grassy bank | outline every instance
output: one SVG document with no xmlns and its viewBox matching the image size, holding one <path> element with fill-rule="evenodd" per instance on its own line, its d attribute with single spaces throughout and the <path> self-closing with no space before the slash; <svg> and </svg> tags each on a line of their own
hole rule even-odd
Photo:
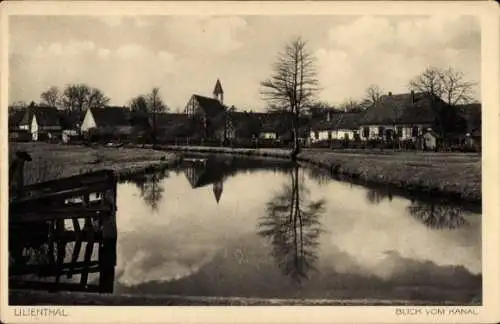
<svg viewBox="0 0 500 324">
<path fill-rule="evenodd" d="M 337 152 L 317 150 L 306 150 L 298 156 L 298 160 L 310 163 L 329 170 L 334 174 L 343 175 L 367 182 L 385 184 L 401 189 L 421 193 L 440 194 L 468 202 L 479 203 L 481 199 L 481 159 L 479 155 L 475 154 L 449 153 L 395 152 L 390 151 L 384 152 Z"/>
<path fill-rule="evenodd" d="M 119 148 L 74 146 L 57 144 L 37 143 L 11 143 L 9 147 L 9 152 L 10 158 L 17 151 L 25 151 L 29 153 L 33 160 L 25 164 L 25 184 L 28 184 L 76 175 L 87 172 L 109 169 L 113 170 L 120 176 L 125 176 L 131 173 L 165 167 L 176 163 L 176 155 L 171 153 L 138 148 Z"/>
</svg>

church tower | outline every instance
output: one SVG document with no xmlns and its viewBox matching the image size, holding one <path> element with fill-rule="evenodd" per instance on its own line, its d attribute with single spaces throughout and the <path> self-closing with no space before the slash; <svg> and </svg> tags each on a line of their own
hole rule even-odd
<svg viewBox="0 0 500 324">
<path fill-rule="evenodd" d="M 219 79 L 217 79 L 213 92 L 214 99 L 217 99 L 222 105 L 223 103 L 223 97 L 224 93 Z"/>
<path fill-rule="evenodd" d="M 223 191 L 223 180 L 221 180 L 213 184 L 213 189 L 214 195 L 217 203 L 218 205 Z"/>
</svg>

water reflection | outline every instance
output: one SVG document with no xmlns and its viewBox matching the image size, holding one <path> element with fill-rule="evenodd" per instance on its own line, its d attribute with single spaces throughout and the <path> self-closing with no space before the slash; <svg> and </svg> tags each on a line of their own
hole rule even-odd
<svg viewBox="0 0 500 324">
<path fill-rule="evenodd" d="M 163 171 L 149 174 L 144 174 L 144 173 L 135 175 L 129 180 L 135 184 L 140 191 L 140 194 L 146 204 L 150 207 L 152 211 L 158 211 L 158 204 L 161 200 L 163 196 L 164 190 L 163 186 L 161 183 L 161 181 L 169 176 L 168 169 Z"/>
<path fill-rule="evenodd" d="M 184 173 L 190 184 L 193 189 L 202 188 L 211 185 L 216 203 L 219 204 L 223 191 L 223 184 L 226 177 L 230 175 L 230 163 L 226 161 L 221 161 L 211 158 L 212 159 L 190 160 L 185 161 Z"/>
<path fill-rule="evenodd" d="M 468 224 L 463 214 L 463 210 L 456 206 L 452 205 L 434 202 L 427 202 L 412 200 L 411 204 L 407 208 L 410 214 L 431 229 L 456 229 L 468 225 Z"/>
<path fill-rule="evenodd" d="M 393 197 L 393 196 L 391 192 L 387 190 L 383 190 L 379 188 L 368 188 L 366 192 L 366 197 L 368 201 L 372 204 L 378 205 L 378 204 L 382 202 L 383 200 L 388 199 L 388 201 L 392 201 Z"/>
<path fill-rule="evenodd" d="M 310 270 L 316 270 L 318 239 L 321 232 L 321 225 L 318 218 L 324 211 L 325 200 L 312 201 L 309 197 L 309 191 L 306 187 L 303 179 L 299 179 L 299 166 L 295 167 L 290 173 L 290 183 L 285 185 L 280 192 L 273 197 L 267 204 L 266 212 L 258 224 L 258 234 L 269 239 L 272 245 L 272 254 L 282 272 L 294 281 L 299 283 L 304 279 L 308 278 Z"/>
</svg>

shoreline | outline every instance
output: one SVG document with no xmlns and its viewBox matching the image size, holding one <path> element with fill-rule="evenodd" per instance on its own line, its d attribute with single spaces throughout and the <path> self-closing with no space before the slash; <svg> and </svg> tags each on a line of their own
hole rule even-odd
<svg viewBox="0 0 500 324">
<path fill-rule="evenodd" d="M 230 306 L 411 306 L 478 306 L 482 303 L 478 300 L 458 301 L 417 300 L 370 298 L 363 299 L 357 298 L 348 299 L 328 298 L 286 298 L 240 297 L 193 296 L 173 295 L 100 294 L 80 292 L 55 292 L 51 293 L 38 291 L 12 290 L 9 293 L 9 304 L 13 306 L 35 306 L 58 305 L 62 306 L 77 305 L 112 306 Z"/>
<path fill-rule="evenodd" d="M 444 153 L 384 152 L 349 152 L 318 150 L 306 150 L 297 155 L 297 161 L 311 165 L 327 171 L 334 177 L 342 177 L 346 180 L 361 184 L 391 187 L 397 191 L 434 197 L 439 196 L 446 199 L 457 200 L 464 203 L 480 206 L 482 201 L 481 186 L 481 162 L 480 157 L 458 153 L 448 154 Z M 225 154 L 242 156 L 269 157 L 289 160 L 291 156 L 291 150 L 281 149 L 250 149 L 215 147 L 163 146 L 159 149 L 172 152 L 187 153 L 216 154 Z M 462 163 L 461 158 L 473 160 Z M 450 166 L 445 162 L 450 162 Z"/>
</svg>

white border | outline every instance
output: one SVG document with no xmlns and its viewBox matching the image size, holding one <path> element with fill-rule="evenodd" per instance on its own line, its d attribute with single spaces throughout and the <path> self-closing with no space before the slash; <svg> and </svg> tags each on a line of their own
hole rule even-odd
<svg viewBox="0 0 500 324">
<path fill-rule="evenodd" d="M 483 307 L 474 307 L 480 314 L 476 316 L 396 316 L 395 307 L 328 307 L 324 306 L 306 307 L 134 307 L 64 307 L 68 317 L 40 318 L 14 316 L 14 307 L 7 306 L 7 265 L 6 261 L 7 225 L 7 162 L 2 160 L 0 177 L 1 209 L 0 222 L 2 232 L 0 244 L 2 248 L 1 260 L 0 305 L 2 322 L 26 323 L 31 322 L 77 323 L 86 322 L 104 323 L 109 322 L 186 323 L 253 323 L 257 322 L 276 323 L 288 322 L 299 323 L 366 322 L 429 322 L 476 323 L 500 321 L 500 289 L 499 284 L 500 272 L 499 263 L 500 231 L 498 209 L 500 179 L 498 169 L 500 165 L 499 154 L 500 131 L 499 122 L 499 41 L 499 11 L 496 2 L 471 1 L 467 2 L 402 2 L 384 2 L 380 1 L 358 2 L 323 1 L 319 2 L 201 2 L 197 1 L 171 2 L 123 2 L 115 1 L 69 2 L 63 1 L 41 2 L 24 1 L 20 2 L 5 2 L 1 3 L 1 84 L 0 93 L 1 107 L 0 114 L 1 128 L 4 132 L 0 139 L 3 159 L 7 157 L 8 57 L 8 15 L 92 15 L 102 14 L 117 15 L 183 15 L 187 14 L 206 15 L 233 15 L 238 14 L 281 15 L 424 15 L 453 13 L 480 16 L 482 25 L 482 71 L 483 142 Z M 424 310 L 430 307 L 415 307 Z"/>
</svg>

